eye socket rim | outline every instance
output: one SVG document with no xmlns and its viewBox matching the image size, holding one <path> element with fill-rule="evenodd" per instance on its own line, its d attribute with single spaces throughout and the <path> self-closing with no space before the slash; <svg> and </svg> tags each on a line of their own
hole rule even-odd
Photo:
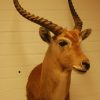
<svg viewBox="0 0 100 100">
<path fill-rule="evenodd" d="M 66 40 L 62 40 L 64 39 L 60 40 L 59 39 L 58 45 L 59 43 L 59 46 L 63 47 L 69 44 L 70 43 Z"/>
</svg>

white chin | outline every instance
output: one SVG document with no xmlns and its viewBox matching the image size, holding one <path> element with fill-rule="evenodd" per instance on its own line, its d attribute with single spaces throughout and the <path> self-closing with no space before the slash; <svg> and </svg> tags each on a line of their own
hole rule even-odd
<svg viewBox="0 0 100 100">
<path fill-rule="evenodd" d="M 86 70 L 80 66 L 75 66 L 74 64 L 73 68 L 78 71 L 82 72 L 86 72 Z"/>
</svg>

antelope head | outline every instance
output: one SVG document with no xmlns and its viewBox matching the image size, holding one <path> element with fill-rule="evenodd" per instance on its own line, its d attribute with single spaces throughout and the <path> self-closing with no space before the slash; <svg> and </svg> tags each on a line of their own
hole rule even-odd
<svg viewBox="0 0 100 100">
<path fill-rule="evenodd" d="M 76 11 L 75 10 L 71 0 L 68 0 L 69 5 L 71 13 L 73 17 L 75 23 L 75 27 L 71 30 L 68 30 L 62 27 L 57 25 L 52 22 L 38 16 L 36 16 L 33 14 L 31 14 L 22 8 L 18 1 L 19 0 L 13 0 L 15 7 L 20 14 L 25 18 L 41 26 L 39 33 L 40 33 L 40 37 L 41 37 L 43 41 L 47 42 L 49 45 L 50 55 L 55 57 L 61 65 L 65 68 L 71 69 L 74 68 L 79 71 L 84 72 L 85 72 L 90 68 L 90 64 L 89 60 L 83 52 L 80 46 L 81 42 L 87 38 L 90 34 L 91 33 L 91 29 L 86 29 L 82 31 L 82 27 L 83 23 L 79 17 Z M 51 31 L 54 35 L 55 36 L 51 36 L 51 32 L 50 34 Z"/>
</svg>

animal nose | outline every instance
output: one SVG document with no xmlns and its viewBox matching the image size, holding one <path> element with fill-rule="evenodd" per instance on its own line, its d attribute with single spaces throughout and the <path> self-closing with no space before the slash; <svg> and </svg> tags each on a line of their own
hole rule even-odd
<svg viewBox="0 0 100 100">
<path fill-rule="evenodd" d="M 85 71 L 86 69 L 86 71 L 89 70 L 90 66 L 90 63 L 85 61 L 84 62 L 83 60 L 82 65 Z"/>
</svg>

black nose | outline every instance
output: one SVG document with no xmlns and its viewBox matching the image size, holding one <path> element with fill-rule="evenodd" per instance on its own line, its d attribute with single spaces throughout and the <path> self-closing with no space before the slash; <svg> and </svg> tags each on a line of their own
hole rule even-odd
<svg viewBox="0 0 100 100">
<path fill-rule="evenodd" d="M 82 62 L 82 64 L 85 70 L 89 70 L 90 66 L 90 63 L 88 62 Z"/>
</svg>

